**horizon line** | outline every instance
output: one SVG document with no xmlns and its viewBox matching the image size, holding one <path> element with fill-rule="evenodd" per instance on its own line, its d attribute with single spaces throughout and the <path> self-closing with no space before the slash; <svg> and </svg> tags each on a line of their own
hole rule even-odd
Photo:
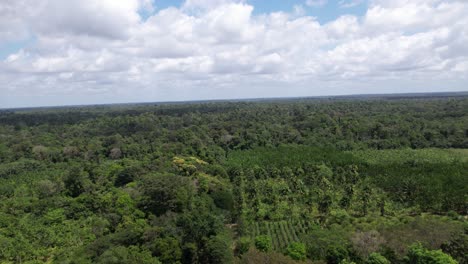
<svg viewBox="0 0 468 264">
<path fill-rule="evenodd" d="M 408 97 L 415 96 L 431 97 L 432 96 L 443 95 L 468 96 L 468 90 L 466 91 L 426 92 L 415 92 L 393 93 L 355 93 L 347 94 L 327 95 L 305 96 L 290 96 L 268 97 L 256 97 L 234 98 L 212 99 L 177 100 L 157 101 L 144 101 L 124 102 L 108 103 L 86 104 L 74 104 L 31 106 L 9 107 L 6 108 L 0 107 L 0 111 L 11 110 L 24 110 L 33 109 L 56 108 L 81 108 L 99 106 L 135 105 L 156 104 L 181 104 L 219 102 L 237 102 L 250 101 L 287 100 L 310 99 L 334 99 L 332 98 L 346 99 L 346 97 L 354 98 L 365 97 L 381 97 L 404 96 Z"/>
</svg>

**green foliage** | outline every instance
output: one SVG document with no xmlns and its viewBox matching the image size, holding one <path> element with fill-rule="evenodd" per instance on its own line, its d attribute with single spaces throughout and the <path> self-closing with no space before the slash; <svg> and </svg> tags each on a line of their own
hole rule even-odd
<svg viewBox="0 0 468 264">
<path fill-rule="evenodd" d="M 140 205 L 145 209 L 157 215 L 162 215 L 168 211 L 181 212 L 189 206 L 191 197 L 193 196 L 193 185 L 189 178 L 168 174 L 157 174 L 153 175 L 149 175 L 143 178 L 142 179 L 140 187 L 144 195 Z"/>
<path fill-rule="evenodd" d="M 119 247 L 114 247 L 107 250 L 98 258 L 97 257 L 96 263 L 109 264 L 119 264 L 134 263 L 153 264 L 157 264 L 161 263 L 155 258 L 153 258 L 149 252 L 140 250 L 138 247 L 133 246 L 126 248 L 128 247 L 117 246 Z"/>
<path fill-rule="evenodd" d="M 179 241 L 176 239 L 172 237 L 167 237 L 165 238 L 159 238 L 154 241 L 150 248 L 151 248 L 154 255 L 158 257 L 159 260 L 163 263 L 176 263 L 180 261 L 182 256 L 182 252 L 180 248 Z"/>
<path fill-rule="evenodd" d="M 259 250 L 263 252 L 267 252 L 271 250 L 272 246 L 272 242 L 270 237 L 265 235 L 260 235 L 262 236 L 257 236 L 255 239 L 255 247 Z"/>
<path fill-rule="evenodd" d="M 293 259 L 298 260 L 305 260 L 306 258 L 306 248 L 305 244 L 297 242 L 293 242 L 288 246 L 285 253 Z"/>
<path fill-rule="evenodd" d="M 366 162 L 367 163 L 376 165 L 385 163 L 388 164 L 393 164 L 410 163 L 414 165 L 432 163 L 430 164 L 450 163 L 460 161 L 467 157 L 464 153 L 446 149 L 438 149 L 428 148 L 426 149 L 394 149 L 382 151 L 380 150 L 367 150 L 353 151 L 352 155 Z"/>
<path fill-rule="evenodd" d="M 461 264 L 468 264 L 468 255 L 466 254 L 468 251 L 468 235 L 465 233 L 461 234 L 459 234 L 454 236 L 450 240 L 445 242 L 441 245 L 441 249 L 446 253 L 450 255 L 454 258 Z"/>
<path fill-rule="evenodd" d="M 320 201 L 318 203 L 318 209 L 321 214 L 328 214 L 329 211 L 332 204 L 332 199 L 330 195 L 326 194 L 324 194 L 320 199 L 319 197 Z"/>
<path fill-rule="evenodd" d="M 337 263 L 348 256 L 348 232 L 340 228 L 333 228 L 329 229 L 314 229 L 309 232 L 306 242 L 307 253 L 308 257 L 314 260 L 326 259 L 331 261 L 335 261 Z"/>
<path fill-rule="evenodd" d="M 349 254 L 346 248 L 345 248 L 341 246 L 332 246 L 328 248 L 326 254 L 326 258 L 327 264 L 338 264 L 347 259 Z"/>
<path fill-rule="evenodd" d="M 211 102 L 184 104 L 156 104 L 0 110 L 0 263 L 231 263 L 292 263 L 312 261 L 316 263 L 386 263 L 382 256 L 394 263 L 401 263 L 403 259 L 433 263 L 452 260 L 437 248 L 450 255 L 460 263 L 466 263 L 466 196 L 468 185 L 468 146 L 467 133 L 468 99 L 464 97 L 434 97 L 426 98 L 309 99 L 251 102 Z M 418 241 L 428 248 L 407 247 Z M 233 253 L 241 255 L 233 260 Z"/>
<path fill-rule="evenodd" d="M 195 242 L 199 243 L 205 239 L 215 235 L 220 234 L 223 230 L 223 216 L 215 213 L 214 208 L 215 207 L 211 199 L 205 196 L 196 197 L 191 205 L 192 209 L 183 213 L 177 220 L 177 226 L 183 230 L 184 239 L 189 242 Z"/>
<path fill-rule="evenodd" d="M 213 236 L 208 239 L 206 248 L 208 256 L 208 263 L 224 263 L 228 264 L 233 262 L 233 258 L 232 251 L 230 247 L 229 242 L 225 237 L 219 235 L 217 236 Z"/>
<path fill-rule="evenodd" d="M 374 252 L 375 253 L 371 253 L 365 263 L 368 264 L 390 264 L 390 261 L 388 260 L 383 256 L 378 253 Z"/>
<path fill-rule="evenodd" d="M 463 223 L 456 221 L 452 221 L 445 217 L 426 215 L 423 216 L 409 217 L 400 216 L 398 221 L 388 223 L 379 231 L 381 239 L 385 241 L 384 245 L 396 255 L 401 258 L 406 254 L 408 247 L 414 243 L 419 242 L 423 243 L 426 246 L 433 249 L 441 247 L 442 244 L 452 238 L 454 234 L 463 232 Z"/>
<path fill-rule="evenodd" d="M 117 174 L 115 181 L 115 185 L 119 187 L 127 184 L 133 181 L 139 176 L 144 173 L 141 167 L 136 164 L 137 165 L 126 167 L 121 171 Z"/>
<path fill-rule="evenodd" d="M 241 237 L 238 242 L 238 248 L 237 246 L 240 255 L 244 254 L 245 253 L 249 250 L 252 243 L 251 238 L 249 237 Z"/>
<path fill-rule="evenodd" d="M 45 179 L 46 180 L 41 180 L 36 183 L 36 187 L 39 198 L 43 199 L 45 198 L 52 197 L 56 195 L 62 191 L 63 187 L 63 183 L 61 182 L 52 182 L 51 180 Z"/>
<path fill-rule="evenodd" d="M 410 247 L 407 255 L 404 259 L 405 263 L 412 264 L 457 264 L 458 262 L 454 260 L 451 256 L 444 253 L 440 250 L 429 250 L 423 247 L 421 244 L 417 243 Z"/>
<path fill-rule="evenodd" d="M 281 252 L 285 250 L 287 246 L 294 242 L 300 242 L 299 236 L 307 235 L 306 234 L 309 227 L 307 222 L 303 221 L 281 221 L 277 222 L 256 222 L 252 234 L 253 238 L 260 235 L 268 235 L 272 240 L 272 245 L 274 250 Z"/>
<path fill-rule="evenodd" d="M 230 191 L 226 190 L 214 190 L 210 195 L 213 199 L 216 206 L 222 209 L 230 211 L 233 209 L 233 203 L 234 203 L 232 194 Z"/>
<path fill-rule="evenodd" d="M 302 165 L 305 161 L 318 163 L 324 161 L 332 161 L 337 164 L 349 164 L 353 159 L 353 155 L 327 148 L 328 149 L 299 145 L 283 145 L 273 149 L 271 148 L 263 147 L 255 148 L 251 150 L 233 151 L 229 153 L 227 164 L 230 165 L 240 165 L 245 168 L 250 167 L 252 168 L 256 166 L 265 167 L 274 165 L 278 167 L 289 166 L 297 166 Z M 329 173 L 328 167 L 323 164 L 323 174 Z"/>
<path fill-rule="evenodd" d="M 357 263 L 348 259 L 344 259 L 342 260 L 341 260 L 340 264 L 355 264 Z"/>
<path fill-rule="evenodd" d="M 251 249 L 245 254 L 240 258 L 239 263 L 248 264 L 262 263 L 277 264 L 293 264 L 302 263 L 304 262 L 299 262 L 292 259 L 288 257 L 283 255 L 283 254 L 271 251 L 267 252 L 260 251 L 253 249 Z"/>
<path fill-rule="evenodd" d="M 76 167 L 72 167 L 69 171 L 68 174 L 64 180 L 65 187 L 69 195 L 73 197 L 76 197 L 85 192 L 90 190 L 92 184 L 89 178 L 88 173 L 79 168 L 80 167 L 74 166 Z"/>
<path fill-rule="evenodd" d="M 16 161 L 9 163 L 0 164 L 0 178 L 7 178 L 12 177 L 19 174 L 30 171 L 35 171 L 42 167 L 40 162 L 33 160 L 23 158 Z"/>
</svg>

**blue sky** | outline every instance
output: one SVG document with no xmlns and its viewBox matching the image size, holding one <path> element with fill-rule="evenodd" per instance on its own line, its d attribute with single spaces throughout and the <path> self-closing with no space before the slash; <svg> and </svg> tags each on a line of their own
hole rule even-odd
<svg viewBox="0 0 468 264">
<path fill-rule="evenodd" d="M 28 37 L 23 39 L 11 41 L 7 41 L 3 43 L 0 43 L 0 59 L 4 59 L 8 56 L 15 53 L 24 48 L 28 48 L 30 46 L 34 45 L 35 41 L 35 40 L 34 36 L 30 36 Z"/>
<path fill-rule="evenodd" d="M 31 106 L 214 99 L 303 96 L 419 92 L 468 91 L 468 2 L 463 0 L 298 0 L 269 1 L 251 0 L 185 0 L 181 1 L 125 0 L 19 0 L 15 1 L 0 1 L 0 108 Z"/>
</svg>

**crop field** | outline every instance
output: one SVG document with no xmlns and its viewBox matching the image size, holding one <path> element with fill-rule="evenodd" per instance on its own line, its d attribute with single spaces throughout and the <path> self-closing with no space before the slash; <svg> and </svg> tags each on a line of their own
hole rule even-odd
<svg viewBox="0 0 468 264">
<path fill-rule="evenodd" d="M 269 148 L 260 148 L 244 151 L 235 151 L 231 152 L 228 158 L 227 164 L 242 164 L 243 167 L 286 166 L 294 167 L 303 165 L 305 163 L 327 163 L 336 165 L 355 164 L 366 164 L 375 165 L 384 163 L 398 164 L 411 162 L 416 164 L 427 163 L 431 164 L 438 163 L 450 163 L 458 161 L 464 162 L 468 160 L 468 149 L 437 149 L 433 148 L 419 149 L 398 149 L 378 150 L 372 149 L 349 151 L 341 151 L 308 146 L 290 145 L 284 145 L 275 149 Z"/>
<path fill-rule="evenodd" d="M 252 232 L 252 237 L 254 238 L 260 235 L 267 235 L 272 239 L 273 249 L 280 252 L 284 250 L 287 246 L 293 242 L 301 242 L 304 235 L 306 235 L 311 226 L 309 222 L 301 220 L 299 221 L 267 221 L 255 222 Z"/>
</svg>

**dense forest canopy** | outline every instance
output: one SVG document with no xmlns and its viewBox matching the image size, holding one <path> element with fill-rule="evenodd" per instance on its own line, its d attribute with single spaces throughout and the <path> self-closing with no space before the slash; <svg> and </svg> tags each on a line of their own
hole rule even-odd
<svg viewBox="0 0 468 264">
<path fill-rule="evenodd" d="M 468 241 L 468 96 L 433 97 L 339 98 L 158 104 L 122 105 L 0 110 L 0 263 L 341 263 L 467 263 Z"/>
</svg>

